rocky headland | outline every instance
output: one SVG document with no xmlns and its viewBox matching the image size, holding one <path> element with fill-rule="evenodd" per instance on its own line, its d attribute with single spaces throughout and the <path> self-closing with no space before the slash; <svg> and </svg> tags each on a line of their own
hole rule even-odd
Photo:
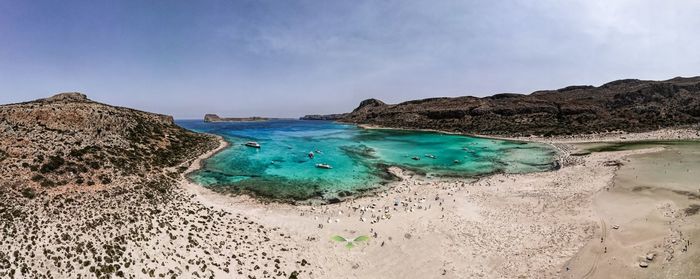
<svg viewBox="0 0 700 279">
<path fill-rule="evenodd" d="M 94 102 L 81 93 L 62 93 L 46 99 L 0 106 L 0 278 L 183 278 L 240 277 L 256 278 L 285 277 L 300 273 L 303 267 L 292 260 L 296 254 L 294 245 L 279 228 L 263 226 L 244 216 L 210 208 L 192 199 L 191 194 L 179 186 L 184 172 L 197 157 L 218 147 L 220 143 L 216 137 L 192 132 L 175 125 L 172 117 Z"/>
<path fill-rule="evenodd" d="M 664 81 L 650 81 L 631 79 L 613 81 L 597 87 L 591 86 L 571 86 L 555 90 L 536 91 L 528 95 L 506 93 L 480 98 L 471 96 L 448 98 L 433 98 L 409 101 L 397 104 L 387 104 L 375 99 L 369 99 L 362 102 L 356 109 L 340 120 L 345 122 L 375 125 L 385 127 L 415 129 L 430 129 L 471 134 L 515 136 L 531 136 L 573 135 L 603 133 L 615 131 L 640 132 L 700 123 L 700 77 L 684 78 L 679 77 Z"/>
</svg>

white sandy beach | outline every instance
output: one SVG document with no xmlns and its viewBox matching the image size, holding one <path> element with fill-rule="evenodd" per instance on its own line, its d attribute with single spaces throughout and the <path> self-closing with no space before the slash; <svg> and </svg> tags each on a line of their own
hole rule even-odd
<svg viewBox="0 0 700 279">
<path fill-rule="evenodd" d="M 617 249 L 624 245 L 661 246 L 666 239 L 667 223 L 652 224 L 649 228 L 639 224 L 618 230 L 611 227 L 623 225 L 624 218 L 616 217 L 620 210 L 634 212 L 640 205 L 634 200 L 628 202 L 611 195 L 618 166 L 609 162 L 628 161 L 636 155 L 660 153 L 664 148 L 650 148 L 630 151 L 595 153 L 585 156 L 567 156 L 568 152 L 577 149 L 572 145 L 549 141 L 562 150 L 563 167 L 555 171 L 525 174 L 498 174 L 475 180 L 425 178 L 392 167 L 392 172 L 402 179 L 384 192 L 331 205 L 305 206 L 261 202 L 245 196 L 226 196 L 210 191 L 183 178 L 182 185 L 199 202 L 215 209 L 245 216 L 262 225 L 280 228 L 299 249 L 285 254 L 290 262 L 303 257 L 309 264 L 296 266 L 306 271 L 301 278 L 605 278 L 620 265 L 630 269 L 615 276 L 621 278 L 662 278 L 661 265 L 669 270 L 692 259 L 677 252 L 675 258 L 664 260 L 664 249 L 656 249 L 657 258 L 650 264 L 657 266 L 644 269 L 638 266 L 641 257 L 649 252 L 643 249 Z M 370 240 L 350 249 L 330 239 L 336 235 L 350 238 L 362 235 L 371 236 Z M 693 139 L 693 133 L 660 131 L 641 135 L 627 135 L 628 138 L 673 138 L 680 134 Z M 689 231 L 698 232 L 697 215 L 686 217 L 676 214 L 677 222 L 690 222 Z M 677 237 L 676 241 L 668 245 L 670 249 L 681 251 L 684 237 Z M 680 212 L 680 204 L 670 203 L 658 210 Z M 626 236 L 617 233 L 635 231 L 640 237 L 620 243 Z M 693 278 L 697 271 L 690 271 L 677 278 Z M 646 232 L 658 234 L 654 239 L 645 238 Z M 198 159 L 189 170 L 195 169 L 199 164 Z M 607 255 L 614 255 L 615 261 L 608 260 Z M 653 204 L 643 206 L 657 209 Z M 603 247 L 611 250 L 600 253 Z M 656 205 L 656 200 L 645 201 Z"/>
</svg>

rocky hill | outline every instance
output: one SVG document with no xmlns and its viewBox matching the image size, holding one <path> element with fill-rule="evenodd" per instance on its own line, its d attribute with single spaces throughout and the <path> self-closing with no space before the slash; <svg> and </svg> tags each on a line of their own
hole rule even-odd
<svg viewBox="0 0 700 279">
<path fill-rule="evenodd" d="M 215 137 L 191 132 L 174 124 L 172 117 L 98 103 L 79 93 L 63 93 L 47 99 L 0 106 L 0 258 L 0 278 L 228 278 L 232 277 L 263 278 L 272 274 L 281 279 L 304 271 L 296 266 L 294 241 L 276 228 L 267 228 L 245 217 L 222 210 L 216 210 L 199 202 L 182 185 L 184 172 L 196 157 L 220 145 Z"/>
<path fill-rule="evenodd" d="M 598 87 L 590 86 L 571 86 L 556 90 L 538 91 L 528 95 L 516 94 L 499 94 L 482 98 L 474 97 L 434 98 L 411 101 L 389 105 L 375 99 L 365 100 L 352 112 L 341 120 L 345 122 L 403 128 L 433 129 L 476 134 L 521 136 L 536 135 L 557 135 L 591 133 L 610 131 L 646 131 L 660 128 L 700 123 L 700 77 L 686 78 L 678 78 L 662 81 L 650 81 L 631 79 L 613 81 Z"/>
<path fill-rule="evenodd" d="M 18 183 L 12 187 L 32 188 L 36 190 L 48 189 L 65 185 L 83 186 L 106 185 L 117 179 L 139 179 L 153 172 L 161 172 L 165 168 L 174 166 L 215 146 L 217 142 L 210 137 L 188 131 L 174 124 L 172 117 L 102 104 L 89 100 L 85 95 L 78 93 L 62 93 L 49 98 L 22 103 L 5 105 L 0 106 L 0 153 L 3 161 L 0 170 L 2 177 Z"/>
</svg>

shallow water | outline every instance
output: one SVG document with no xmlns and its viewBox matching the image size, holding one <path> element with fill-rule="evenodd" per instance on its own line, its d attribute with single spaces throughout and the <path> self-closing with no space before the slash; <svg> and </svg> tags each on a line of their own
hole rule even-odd
<svg viewBox="0 0 700 279">
<path fill-rule="evenodd" d="M 541 144 L 505 141 L 429 132 L 375 129 L 367 130 L 350 125 L 324 121 L 281 120 L 260 122 L 209 123 L 197 120 L 180 120 L 178 124 L 194 131 L 211 133 L 223 136 L 232 146 L 205 161 L 205 167 L 189 176 L 196 182 L 216 190 L 250 193 L 272 198 L 302 200 L 312 198 L 330 199 L 380 187 L 392 178 L 386 172 L 386 166 L 397 166 L 430 175 L 471 177 L 497 172 L 515 173 L 545 171 L 553 168 L 555 151 L 548 146 Z M 242 145 L 248 141 L 258 141 L 263 148 L 257 149 Z M 321 169 L 314 166 L 319 163 L 330 164 L 333 169 Z M 312 159 L 307 155 L 311 152 L 315 155 Z"/>
</svg>

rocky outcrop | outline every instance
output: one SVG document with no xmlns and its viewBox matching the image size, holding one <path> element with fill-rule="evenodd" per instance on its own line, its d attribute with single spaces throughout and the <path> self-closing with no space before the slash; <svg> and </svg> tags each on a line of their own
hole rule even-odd
<svg viewBox="0 0 700 279">
<path fill-rule="evenodd" d="M 626 131 L 645 131 L 674 126 L 700 123 L 700 77 L 692 78 L 676 78 L 664 81 L 647 81 L 630 79 L 610 82 L 598 87 L 590 86 L 571 86 L 556 90 L 538 91 L 528 95 L 505 93 L 482 98 L 474 97 L 436 98 L 410 101 L 398 104 L 388 105 L 376 99 L 365 100 L 352 112 L 341 120 L 347 122 L 402 128 L 434 129 L 475 134 L 506 135 L 517 136 L 579 134 L 621 130 Z"/>
<path fill-rule="evenodd" d="M 361 102 L 358 107 L 354 110 L 353 110 L 352 114 L 356 115 L 365 113 L 370 111 L 374 109 L 381 108 L 385 107 L 387 105 L 385 103 L 379 100 L 375 99 L 371 98 L 373 99 L 367 99 Z"/>
<path fill-rule="evenodd" d="M 204 119 L 205 122 L 217 122 L 221 121 L 221 119 L 218 115 L 214 114 L 205 114 Z"/>
<path fill-rule="evenodd" d="M 77 92 L 67 92 L 65 93 L 60 93 L 48 98 L 41 100 L 48 102 L 58 102 L 62 101 L 69 102 L 85 102 L 90 101 L 85 94 L 84 94 Z"/>
<path fill-rule="evenodd" d="M 306 115 L 300 118 L 300 120 L 320 120 L 333 121 L 342 119 L 348 115 L 347 113 L 342 113 L 340 114 L 334 114 L 320 115 L 316 114 L 314 115 Z"/>
</svg>

